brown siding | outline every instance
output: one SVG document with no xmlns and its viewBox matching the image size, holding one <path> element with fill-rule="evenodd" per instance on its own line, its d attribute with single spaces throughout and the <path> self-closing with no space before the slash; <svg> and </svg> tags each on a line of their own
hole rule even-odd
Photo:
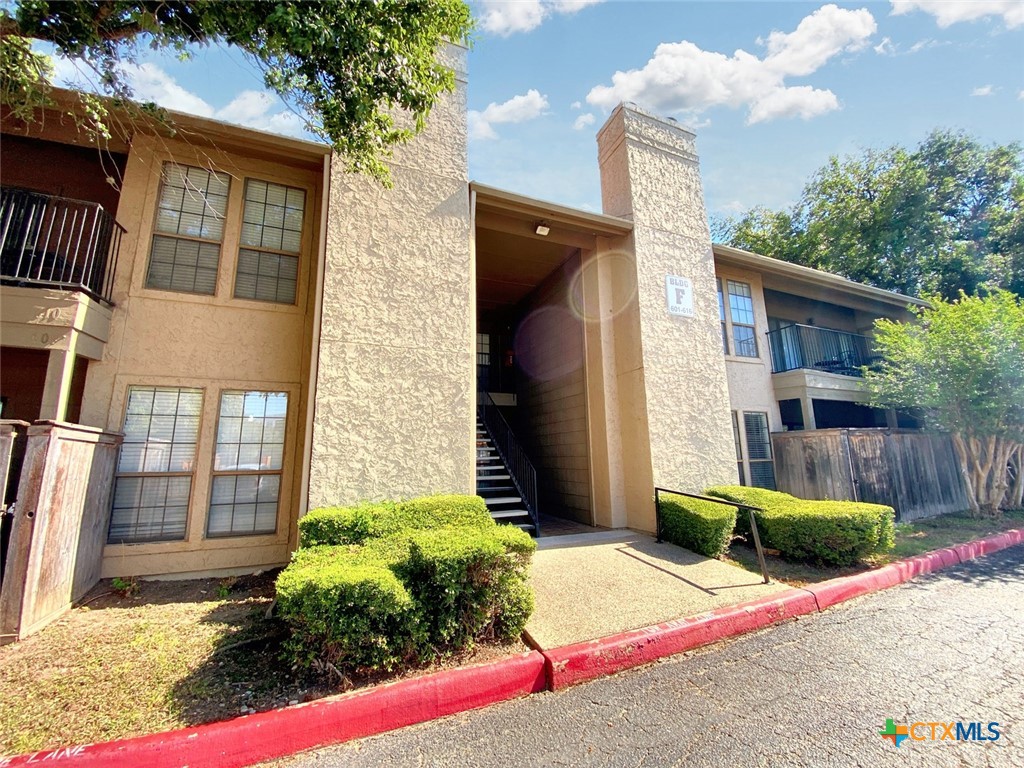
<svg viewBox="0 0 1024 768">
<path fill-rule="evenodd" d="M 7 399 L 3 410 L 2 419 L 16 419 L 31 422 L 39 418 L 49 356 L 49 351 L 9 347 L 0 348 L 0 395 Z"/>
<path fill-rule="evenodd" d="M 3 169 L 3 186 L 18 187 L 59 196 L 99 203 L 111 214 L 116 214 L 126 162 L 125 155 L 5 134 L 0 145 L 0 165 Z M 107 181 L 108 176 L 115 180 L 117 188 Z"/>
<path fill-rule="evenodd" d="M 519 422 L 525 426 L 524 438 L 531 458 L 537 467 L 543 513 L 566 517 L 588 524 L 592 521 L 586 412 L 584 356 L 582 323 L 570 306 L 571 279 L 579 268 L 579 255 L 572 257 L 552 273 L 525 302 L 523 316 L 516 334 L 515 348 L 518 367 L 522 375 L 517 407 Z"/>
</svg>

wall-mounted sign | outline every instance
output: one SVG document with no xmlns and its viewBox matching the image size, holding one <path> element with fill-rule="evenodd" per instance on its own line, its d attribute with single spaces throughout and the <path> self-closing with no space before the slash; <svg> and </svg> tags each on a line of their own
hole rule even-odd
<svg viewBox="0 0 1024 768">
<path fill-rule="evenodd" d="M 694 317 L 692 281 L 688 278 L 669 275 L 666 278 L 666 295 L 669 314 L 687 317 Z"/>
</svg>

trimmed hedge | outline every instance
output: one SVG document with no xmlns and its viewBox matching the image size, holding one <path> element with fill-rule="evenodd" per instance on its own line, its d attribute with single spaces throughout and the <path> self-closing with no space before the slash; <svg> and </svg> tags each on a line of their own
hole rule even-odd
<svg viewBox="0 0 1024 768">
<path fill-rule="evenodd" d="M 307 547 L 326 545 L 360 544 L 369 539 L 394 535 L 407 530 L 419 530 L 457 526 L 488 528 L 496 526 L 482 498 L 475 496 L 449 495 L 435 495 L 397 502 L 390 501 L 363 504 L 352 507 L 327 507 L 312 510 L 299 520 L 300 546 Z"/>
<path fill-rule="evenodd" d="M 818 562 L 833 565 L 850 565 L 872 554 L 889 550 L 894 546 L 895 512 L 891 507 L 860 502 L 803 500 L 785 493 L 741 486 L 721 486 L 708 489 L 706 494 L 737 503 L 761 507 L 764 511 L 754 513 L 762 542 L 767 547 L 779 550 L 783 557 L 790 560 Z M 747 524 L 737 527 L 744 533 L 749 532 Z M 746 514 L 739 518 L 745 522 Z"/>
<path fill-rule="evenodd" d="M 530 559 L 536 545 L 531 536 L 514 527 L 494 525 L 481 498 L 462 496 L 437 496 L 403 502 L 315 510 L 300 521 L 301 547 L 276 581 L 279 612 L 293 630 L 287 649 L 293 661 L 305 667 L 317 659 L 340 667 L 388 670 L 466 648 L 482 637 L 510 640 L 520 636 L 533 609 L 533 595 L 527 584 Z"/>
<path fill-rule="evenodd" d="M 737 520 L 737 511 L 735 507 L 672 494 L 659 494 L 661 513 L 661 535 L 665 540 L 706 556 L 717 558 L 726 551 L 730 543 Z"/>
</svg>

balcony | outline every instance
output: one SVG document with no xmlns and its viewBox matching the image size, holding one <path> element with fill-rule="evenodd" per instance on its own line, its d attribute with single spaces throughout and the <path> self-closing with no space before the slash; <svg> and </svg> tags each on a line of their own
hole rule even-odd
<svg viewBox="0 0 1024 768">
<path fill-rule="evenodd" d="M 0 280 L 6 285 L 53 288 L 80 291 L 110 307 L 115 269 L 124 228 L 100 204 L 44 194 L 16 188 L 0 187 Z"/>
<path fill-rule="evenodd" d="M 873 365 L 879 358 L 872 353 L 869 337 L 841 331 L 793 323 L 768 333 L 773 373 L 781 373 L 801 369 L 807 369 L 845 376 L 862 377 L 864 367 Z"/>
</svg>

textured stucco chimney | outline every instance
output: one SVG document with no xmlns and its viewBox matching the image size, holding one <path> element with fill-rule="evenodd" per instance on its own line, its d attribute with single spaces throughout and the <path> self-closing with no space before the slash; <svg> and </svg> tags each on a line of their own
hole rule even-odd
<svg viewBox="0 0 1024 768">
<path fill-rule="evenodd" d="M 695 135 L 675 123 L 648 113 L 633 105 L 618 105 L 598 135 L 603 207 L 606 214 L 632 219 L 642 363 L 653 480 L 656 485 L 697 493 L 709 485 L 737 482 L 725 361 L 722 346 L 712 250 L 695 145 Z M 692 284 L 692 302 L 678 302 L 678 285 L 685 285 Z"/>
</svg>

